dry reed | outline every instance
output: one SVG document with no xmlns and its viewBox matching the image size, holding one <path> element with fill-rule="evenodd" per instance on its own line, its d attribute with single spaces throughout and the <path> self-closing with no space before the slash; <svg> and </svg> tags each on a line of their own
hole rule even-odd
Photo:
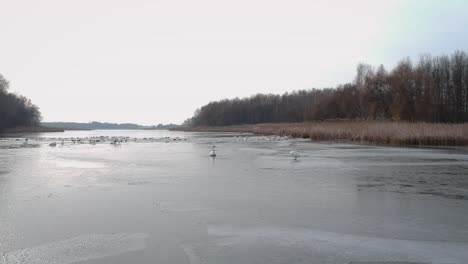
<svg viewBox="0 0 468 264">
<path fill-rule="evenodd" d="M 285 136 L 289 136 L 297 138 L 308 138 L 318 141 L 348 141 L 377 144 L 400 145 L 415 145 L 452 146 L 456 145 L 463 146 L 468 145 L 468 123 L 458 124 L 426 123 L 390 122 L 386 121 L 327 121 L 323 122 L 299 123 L 275 123 L 231 126 L 219 127 L 183 127 L 176 129 L 181 131 L 216 132 L 249 132 L 257 134 L 265 134 Z"/>
</svg>

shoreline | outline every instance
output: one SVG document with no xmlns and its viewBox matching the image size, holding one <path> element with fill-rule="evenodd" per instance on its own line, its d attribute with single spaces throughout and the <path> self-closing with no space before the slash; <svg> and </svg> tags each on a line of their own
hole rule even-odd
<svg viewBox="0 0 468 264">
<path fill-rule="evenodd" d="M 28 133 L 33 133 L 52 132 L 63 132 L 66 130 L 63 128 L 50 127 L 38 126 L 32 126 L 30 127 L 17 127 L 0 130 L 0 135 L 9 134 Z"/>
<path fill-rule="evenodd" d="M 225 126 L 215 127 L 211 126 L 188 127 L 178 127 L 170 131 L 197 132 L 232 132 L 262 134 L 267 135 L 289 136 L 295 138 L 308 138 L 314 141 L 335 141 L 355 143 L 400 146 L 468 146 L 468 123 L 455 124 L 435 123 L 415 123 L 401 122 L 379 121 L 326 121 L 322 122 L 286 123 L 272 123 Z"/>
</svg>

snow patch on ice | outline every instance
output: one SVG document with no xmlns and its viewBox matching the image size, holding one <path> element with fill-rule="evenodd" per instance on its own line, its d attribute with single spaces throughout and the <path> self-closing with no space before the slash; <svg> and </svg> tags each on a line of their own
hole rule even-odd
<svg viewBox="0 0 468 264">
<path fill-rule="evenodd" d="M 468 263 L 468 242 L 427 241 L 415 240 L 409 240 L 352 235 L 298 228 L 258 227 L 246 228 L 227 226 L 209 226 L 207 230 L 208 234 L 212 239 L 207 243 L 196 243 L 189 245 L 184 245 L 183 248 L 189 259 L 191 264 L 208 263 L 226 263 L 230 260 L 241 257 L 242 262 L 268 261 L 268 263 L 295 263 L 324 264 L 328 263 L 339 264 L 365 264 L 375 263 L 396 264 L 421 264 L 450 263 L 457 264 Z"/>
<path fill-rule="evenodd" d="M 125 233 L 119 233 L 115 234 L 90 234 L 82 235 L 68 239 L 57 241 L 34 247 L 27 248 L 5 253 L 0 253 L 0 264 L 14 264 L 18 263 L 39 264 L 67 264 L 81 262 L 129 252 L 143 250 L 146 246 L 146 239 L 148 235 L 143 233 L 135 233 L 131 234 Z"/>
</svg>

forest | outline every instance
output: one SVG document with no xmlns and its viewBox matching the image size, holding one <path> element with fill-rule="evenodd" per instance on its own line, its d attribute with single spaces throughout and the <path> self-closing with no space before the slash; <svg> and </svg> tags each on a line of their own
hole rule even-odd
<svg viewBox="0 0 468 264">
<path fill-rule="evenodd" d="M 468 54 L 463 51 L 457 51 L 450 55 L 432 56 L 427 54 L 420 57 L 417 63 L 413 64 L 409 58 L 402 59 L 392 70 L 386 70 L 383 65 L 376 67 L 366 64 L 358 64 L 355 78 L 352 82 L 340 85 L 334 88 L 302 90 L 281 95 L 269 94 L 259 94 L 244 98 L 226 99 L 209 103 L 196 110 L 193 117 L 186 120 L 183 125 L 194 126 L 223 126 L 245 124 L 298 122 L 318 121 L 338 119 L 357 120 L 381 120 L 419 122 L 464 123 L 468 121 Z"/>
<path fill-rule="evenodd" d="M 38 107 L 33 104 L 29 99 L 21 95 L 15 94 L 8 91 L 9 87 L 9 83 L 0 73 L 0 130 L 16 127 L 26 126 L 34 126 L 38 125 L 41 120 L 41 114 Z"/>
</svg>

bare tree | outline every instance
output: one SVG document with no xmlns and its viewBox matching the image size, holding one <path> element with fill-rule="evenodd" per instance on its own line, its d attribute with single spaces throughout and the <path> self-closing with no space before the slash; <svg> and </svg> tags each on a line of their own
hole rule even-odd
<svg viewBox="0 0 468 264">
<path fill-rule="evenodd" d="M 353 83 L 341 85 L 333 89 L 315 89 L 300 91 L 295 91 L 281 95 L 259 94 L 246 98 L 212 102 L 200 108 L 190 120 L 193 125 L 222 125 L 245 124 L 272 122 L 298 122 L 340 118 L 355 119 L 376 119 L 439 122 L 468 122 L 468 56 L 465 52 L 457 51 L 453 55 L 432 57 L 427 54 L 421 56 L 415 67 L 408 57 L 398 63 L 396 67 L 388 73 L 382 65 L 375 69 L 370 65 L 359 63 L 356 69 L 356 76 Z"/>
</svg>

